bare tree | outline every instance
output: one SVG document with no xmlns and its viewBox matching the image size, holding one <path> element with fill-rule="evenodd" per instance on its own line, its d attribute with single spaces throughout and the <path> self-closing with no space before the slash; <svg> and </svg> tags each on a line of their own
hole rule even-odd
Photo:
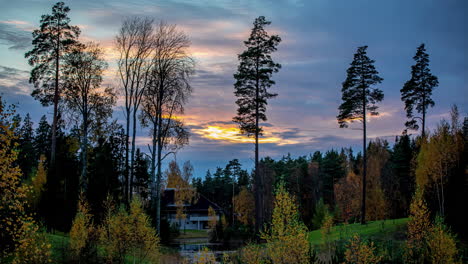
<svg viewBox="0 0 468 264">
<path fill-rule="evenodd" d="M 136 17 L 126 19 L 123 23 L 115 41 L 116 47 L 119 54 L 118 64 L 118 72 L 121 83 L 121 87 L 125 97 L 126 136 L 125 161 L 125 196 L 128 200 L 131 195 L 131 184 L 133 180 L 133 171 L 130 167 L 134 160 L 136 130 L 137 114 L 138 110 L 144 90 L 147 85 L 147 79 L 150 68 L 151 55 L 153 45 L 153 20 L 148 18 L 141 18 Z M 130 128 L 132 124 L 132 133 L 131 152 L 129 156 L 129 146 Z"/>
<path fill-rule="evenodd" d="M 152 64 L 148 85 L 145 90 L 142 104 L 143 108 L 141 119 L 144 126 L 150 127 L 150 134 L 152 137 L 152 145 L 149 147 L 151 155 L 152 199 L 152 205 L 156 212 L 156 220 L 158 232 L 160 229 L 161 163 L 168 154 L 175 153 L 179 149 L 188 143 L 188 133 L 184 126 L 182 121 L 175 116 L 184 113 L 184 105 L 191 93 L 192 89 L 189 83 L 190 76 L 194 74 L 194 61 L 188 53 L 187 50 L 190 45 L 188 37 L 174 25 L 169 25 L 161 21 L 155 31 L 154 39 Z M 168 150 L 164 155 L 163 150 Z"/>
<path fill-rule="evenodd" d="M 99 126 L 112 115 L 112 107 L 115 103 L 116 99 L 114 91 L 110 86 L 101 90 L 102 77 L 103 71 L 107 68 L 107 64 L 103 58 L 103 51 L 97 44 L 89 43 L 89 44 L 78 47 L 64 57 L 64 71 L 66 78 L 65 82 L 66 88 L 64 91 L 65 95 L 65 103 L 71 115 L 71 119 L 79 122 L 81 138 L 80 142 L 82 170 L 80 180 L 80 186 L 81 190 L 86 192 L 87 188 L 87 156 L 89 128 Z"/>
</svg>

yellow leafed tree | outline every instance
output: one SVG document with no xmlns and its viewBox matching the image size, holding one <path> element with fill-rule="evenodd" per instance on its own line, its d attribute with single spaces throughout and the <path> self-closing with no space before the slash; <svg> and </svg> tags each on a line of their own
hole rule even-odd
<svg viewBox="0 0 468 264">
<path fill-rule="evenodd" d="M 192 203 L 196 198 L 196 193 L 195 189 L 191 186 L 190 181 L 193 172 L 193 168 L 190 164 L 190 162 L 185 162 L 182 173 L 178 165 L 175 161 L 170 162 L 168 170 L 164 173 L 167 179 L 167 188 L 174 188 L 174 201 L 176 208 L 176 219 L 181 220 L 186 219 L 186 214 L 184 209 L 186 205 Z"/>
<path fill-rule="evenodd" d="M 36 174 L 32 179 L 32 191 L 31 191 L 29 196 L 29 200 L 33 208 L 37 208 L 39 204 L 45 185 L 47 181 L 47 171 L 45 167 L 46 163 L 46 159 L 45 155 L 41 154 L 39 159 L 38 166 Z"/>
<path fill-rule="evenodd" d="M 385 165 L 390 157 L 390 154 L 387 147 L 387 143 L 377 138 L 377 139 L 369 144 L 368 154 L 367 169 L 367 175 L 368 173 L 367 181 L 366 204 L 366 220 L 379 220 L 384 219 L 387 215 L 387 204 L 386 200 L 381 184 L 381 175 Z"/>
<path fill-rule="evenodd" d="M 211 230 L 215 230 L 217 225 L 218 220 L 217 217 L 216 211 L 210 206 L 209 205 L 208 212 L 208 225 Z"/>
<path fill-rule="evenodd" d="M 322 226 L 321 229 L 322 241 L 324 242 L 323 246 L 325 250 L 324 251 L 324 262 L 332 262 L 332 259 L 335 249 L 334 245 L 332 244 L 331 237 L 331 230 L 333 226 L 333 216 L 328 212 L 330 211 L 326 210 L 325 213 Z"/>
<path fill-rule="evenodd" d="M 444 216 L 445 212 L 445 202 L 447 178 L 451 169 L 455 167 L 463 154 L 464 140 L 456 120 L 458 113 L 455 107 L 452 113 L 452 117 L 454 124 L 450 125 L 443 120 L 432 135 L 422 140 L 421 148 L 417 157 L 416 178 L 416 183 L 425 194 L 430 194 L 437 201 L 440 215 Z"/>
<path fill-rule="evenodd" d="M 140 198 L 133 198 L 133 199 L 130 205 L 130 212 L 129 216 L 130 232 L 131 243 L 132 253 L 134 260 L 139 260 L 135 263 L 144 263 L 148 260 L 151 263 L 156 263 L 159 258 L 159 238 L 157 234 L 155 229 L 151 225 L 151 220 L 148 215 L 144 212 Z"/>
<path fill-rule="evenodd" d="M 100 229 L 100 243 L 106 256 L 108 262 L 112 262 L 123 263 L 126 255 L 132 256 L 134 263 L 145 263 L 149 261 L 151 263 L 157 263 L 159 258 L 159 239 L 155 230 L 151 227 L 151 223 L 149 218 L 143 210 L 141 202 L 136 196 L 131 202 L 129 214 L 123 207 L 115 211 L 110 208 L 103 224 Z"/>
<path fill-rule="evenodd" d="M 344 222 L 348 222 L 352 219 L 357 219 L 360 214 L 362 193 L 361 188 L 361 177 L 357 175 L 352 171 L 347 173 L 346 177 L 342 178 L 334 185 L 335 195 L 335 199 L 339 209 L 341 211 L 340 216 Z"/>
<path fill-rule="evenodd" d="M 442 218 L 437 218 L 435 225 L 431 229 L 428 235 L 427 242 L 428 247 L 429 251 L 429 258 L 431 263 L 436 264 L 454 264 L 461 263 L 461 261 L 457 259 L 458 255 L 458 251 L 456 245 L 454 237 L 449 231 L 447 227 L 443 223 Z"/>
<path fill-rule="evenodd" d="M 358 234 L 354 234 L 352 238 L 350 239 L 349 243 L 345 252 L 345 264 L 376 264 L 382 261 L 383 257 L 375 254 L 376 249 L 373 242 L 368 243 L 363 241 Z"/>
<path fill-rule="evenodd" d="M 80 262 L 82 260 L 86 260 L 87 255 L 89 252 L 92 243 L 92 237 L 95 231 L 93 225 L 91 217 L 92 217 L 89 211 L 89 205 L 85 199 L 83 194 L 81 194 L 79 199 L 78 206 L 78 211 L 72 223 L 72 226 L 70 232 L 70 248 L 72 257 Z"/>
<path fill-rule="evenodd" d="M 196 254 L 195 253 L 194 260 L 194 264 L 217 264 L 216 259 L 213 252 L 212 252 L 206 247 L 203 248 L 203 249 Z"/>
<path fill-rule="evenodd" d="M 254 215 L 254 205 L 255 203 L 253 194 L 244 186 L 240 191 L 238 195 L 235 196 L 233 200 L 234 206 L 234 211 L 236 215 L 236 217 L 242 224 L 247 225 L 253 225 L 255 220 Z"/>
<path fill-rule="evenodd" d="M 261 237 L 267 241 L 267 248 L 268 256 L 273 263 L 283 264 L 290 263 L 308 263 L 309 250 L 308 233 L 306 226 L 300 220 L 297 206 L 293 196 L 288 193 L 283 185 L 280 185 L 276 192 L 271 226 L 267 230 L 266 232 L 261 234 Z"/>
<path fill-rule="evenodd" d="M 426 239 L 427 241 L 428 232 L 431 228 L 430 213 L 424 200 L 422 191 L 418 188 L 410 205 L 410 211 L 409 220 L 407 226 L 407 238 L 404 257 L 406 263 L 423 263 L 425 255 L 427 252 Z"/>
<path fill-rule="evenodd" d="M 16 149 L 15 123 L 10 120 L 14 113 L 13 107 L 7 108 L 0 95 L 0 201 L 0 256 L 5 257 L 13 255 L 13 263 L 45 263 L 50 261 L 50 245 L 39 231 L 39 228 L 30 215 L 27 215 L 26 210 L 28 206 L 27 200 L 31 188 L 21 183 L 21 172 L 18 166 L 14 165 L 17 159 L 18 153 Z"/>
</svg>

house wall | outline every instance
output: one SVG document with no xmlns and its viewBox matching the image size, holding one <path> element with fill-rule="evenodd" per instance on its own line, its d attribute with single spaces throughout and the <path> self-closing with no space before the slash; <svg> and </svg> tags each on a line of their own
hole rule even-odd
<svg viewBox="0 0 468 264">
<path fill-rule="evenodd" d="M 180 230 L 189 229 L 200 230 L 204 230 L 208 229 L 208 222 L 209 218 L 207 214 L 203 214 L 197 213 L 192 214 L 188 213 L 186 219 L 182 220 L 176 219 L 176 215 L 172 214 L 168 215 L 168 220 L 171 225 L 174 224 L 180 224 L 179 228 Z M 216 216 L 217 221 L 221 220 L 220 219 L 220 215 L 218 213 Z"/>
</svg>

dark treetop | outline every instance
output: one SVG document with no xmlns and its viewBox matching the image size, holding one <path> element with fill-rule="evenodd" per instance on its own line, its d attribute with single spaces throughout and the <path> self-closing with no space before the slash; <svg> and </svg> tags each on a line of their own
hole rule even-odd
<svg viewBox="0 0 468 264">
<path fill-rule="evenodd" d="M 282 39 L 276 35 L 271 36 L 264 30 L 264 26 L 268 25 L 272 22 L 265 20 L 265 17 L 261 16 L 254 21 L 254 27 L 248 40 L 244 42 L 247 49 L 237 57 L 240 62 L 237 73 L 233 75 L 237 82 L 234 84 L 235 90 L 234 94 L 239 98 L 235 101 L 239 107 L 237 111 L 237 116 L 233 118 L 234 122 L 238 123 L 242 132 L 252 136 L 258 130 L 260 134 L 262 129 L 256 126 L 256 109 L 258 101 L 258 119 L 264 121 L 268 120 L 265 114 L 268 99 L 275 97 L 277 94 L 268 92 L 268 88 L 275 84 L 275 81 L 271 80 L 272 74 L 277 72 L 281 67 L 281 65 L 273 61 L 270 54 L 277 50 L 277 46 Z"/>
<path fill-rule="evenodd" d="M 367 46 L 358 47 L 357 53 L 354 55 L 354 59 L 347 71 L 347 77 L 342 86 L 342 103 L 339 107 L 339 114 L 337 117 L 340 127 L 348 127 L 348 122 L 353 122 L 358 120 L 362 121 L 365 117 L 363 116 L 367 109 L 371 115 L 378 115 L 376 103 L 382 101 L 384 97 L 383 92 L 379 89 L 372 87 L 374 85 L 382 82 L 382 78 L 378 76 L 378 72 L 375 68 L 373 64 L 375 61 L 369 58 L 366 53 Z"/>
<path fill-rule="evenodd" d="M 424 134 L 425 128 L 425 120 L 426 112 L 429 106 L 434 107 L 434 102 L 431 98 L 433 88 L 438 86 L 438 78 L 431 74 L 429 67 L 429 56 L 425 51 L 425 45 L 421 44 L 418 48 L 416 54 L 413 58 L 417 63 L 411 67 L 411 79 L 406 82 L 401 90 L 401 99 L 405 104 L 405 109 L 409 120 L 405 124 L 406 128 L 415 130 L 420 129 L 415 118 L 419 118 L 422 123 L 422 134 Z M 413 111 L 415 108 L 417 112 L 422 114 L 422 117 L 417 117 L 413 115 Z"/>
</svg>

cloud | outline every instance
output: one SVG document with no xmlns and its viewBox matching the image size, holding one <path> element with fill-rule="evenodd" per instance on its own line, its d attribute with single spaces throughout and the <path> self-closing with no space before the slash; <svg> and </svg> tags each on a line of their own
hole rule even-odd
<svg viewBox="0 0 468 264">
<path fill-rule="evenodd" d="M 29 76 L 29 72 L 21 70 L 14 68 L 2 66 L 0 64 L 0 91 L 5 93 L 14 94 L 31 95 L 32 88 L 28 80 Z"/>
<path fill-rule="evenodd" d="M 18 50 L 23 50 L 28 49 L 31 45 L 32 36 L 31 38 L 31 32 L 17 27 L 17 25 L 23 25 L 21 24 L 14 24 L 18 21 L 0 21 L 0 44 L 9 46 L 9 49 Z"/>
</svg>

